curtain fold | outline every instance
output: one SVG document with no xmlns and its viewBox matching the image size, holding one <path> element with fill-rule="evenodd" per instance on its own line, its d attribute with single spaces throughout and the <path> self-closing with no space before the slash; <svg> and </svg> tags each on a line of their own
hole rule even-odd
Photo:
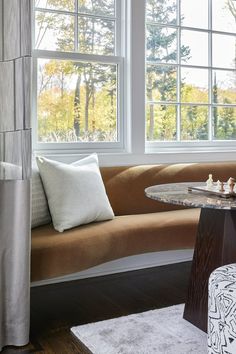
<svg viewBox="0 0 236 354">
<path fill-rule="evenodd" d="M 31 0 L 0 0 L 0 350 L 7 345 L 21 346 L 27 344 L 29 340 L 29 326 L 30 286 L 30 202 L 31 198 L 30 187 L 31 165 L 31 4 Z"/>
<path fill-rule="evenodd" d="M 30 181 L 0 181 L 0 245 L 1 243 L 0 252 L 0 349 L 6 345 L 14 345 L 19 346 L 27 344 L 29 340 L 29 327 L 30 283 L 30 236 L 29 238 L 30 220 L 29 216 L 30 210 Z"/>
</svg>

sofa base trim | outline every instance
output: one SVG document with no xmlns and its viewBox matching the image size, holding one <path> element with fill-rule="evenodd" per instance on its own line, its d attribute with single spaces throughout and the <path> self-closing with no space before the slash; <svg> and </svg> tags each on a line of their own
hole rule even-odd
<svg viewBox="0 0 236 354">
<path fill-rule="evenodd" d="M 31 285 L 32 287 L 36 286 L 40 286 L 63 282 L 83 279 L 102 276 L 119 273 L 149 268 L 170 264 L 179 263 L 187 261 L 191 261 L 193 256 L 193 249 L 186 249 L 184 250 L 165 251 L 159 252 L 154 252 L 138 255 L 123 258 L 102 264 L 98 266 L 87 269 L 87 270 L 65 276 L 50 279 L 39 281 L 32 282 Z"/>
</svg>

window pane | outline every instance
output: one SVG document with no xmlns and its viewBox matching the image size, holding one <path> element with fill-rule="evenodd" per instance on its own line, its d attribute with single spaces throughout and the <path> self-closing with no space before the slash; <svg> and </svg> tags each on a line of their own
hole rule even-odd
<svg viewBox="0 0 236 354">
<path fill-rule="evenodd" d="M 94 142 L 107 141 L 113 142 L 117 140 L 117 65 L 75 62 L 69 61 L 50 60 L 38 59 L 38 141 L 43 142 L 61 142 L 92 141 Z"/>
<path fill-rule="evenodd" d="M 146 129 L 146 135 L 148 141 L 167 141 L 176 140 L 176 125 L 177 107 L 174 105 L 161 105 L 147 104 L 146 111 L 146 122 L 147 120 Z"/>
<path fill-rule="evenodd" d="M 98 1 L 84 0 L 78 0 L 78 8 L 79 12 L 90 13 L 100 15 L 114 15 L 115 13 L 115 0 L 102 0 Z"/>
<path fill-rule="evenodd" d="M 177 73 L 177 68 L 173 66 L 161 66 L 147 65 L 147 82 L 146 80 L 147 97 L 148 101 L 176 101 Z"/>
<path fill-rule="evenodd" d="M 236 26 L 235 22 L 236 16 L 236 4 L 235 0 L 216 0 L 212 1 L 212 19 L 213 29 L 215 30 L 229 32 L 236 32 Z"/>
<path fill-rule="evenodd" d="M 206 0 L 197 0 L 193 1 L 185 0 L 181 0 L 181 19 L 182 25 L 190 27 L 205 28 L 203 29 L 208 28 L 208 1 Z"/>
<path fill-rule="evenodd" d="M 212 44 L 213 48 L 212 52 L 214 53 L 212 54 L 213 60 L 213 66 L 216 67 L 227 68 L 231 68 L 235 69 L 236 61 L 235 63 L 236 56 L 235 58 L 236 37 L 232 36 L 214 34 L 213 33 L 212 38 L 213 43 Z"/>
<path fill-rule="evenodd" d="M 236 104 L 236 72 L 232 71 L 231 71 L 214 70 L 213 73 L 212 77 L 213 81 L 212 85 L 213 89 L 213 102 L 215 103 Z"/>
<path fill-rule="evenodd" d="M 169 28 L 165 28 L 154 25 L 147 25 L 147 44 L 146 42 L 147 49 L 146 55 L 148 61 L 152 61 L 170 63 L 176 63 L 177 57 L 177 30 Z"/>
<path fill-rule="evenodd" d="M 206 66 L 208 66 L 208 34 L 203 32 L 196 31 L 182 30 L 181 33 L 181 43 L 184 48 L 188 49 L 188 55 L 182 56 L 181 58 L 181 62 L 184 63 L 191 65 Z"/>
<path fill-rule="evenodd" d="M 35 0 L 35 7 L 39 7 L 42 8 L 59 10 L 70 11 L 75 11 L 75 0 L 58 1 L 52 0 Z"/>
<path fill-rule="evenodd" d="M 214 107 L 213 110 L 213 116 L 212 118 L 214 127 L 214 131 L 213 138 L 217 140 L 235 140 L 236 138 L 236 107 Z"/>
<path fill-rule="evenodd" d="M 177 4 L 176 0 L 147 0 L 146 3 L 146 15 L 147 21 L 149 21 L 166 24 L 176 24 L 177 18 Z"/>
<path fill-rule="evenodd" d="M 181 111 L 181 140 L 186 140 L 184 141 L 193 140 L 207 140 L 208 138 L 208 108 L 205 106 L 182 106 Z"/>
<path fill-rule="evenodd" d="M 207 103 L 208 101 L 208 71 L 209 70 L 205 69 L 182 68 L 181 71 L 181 100 L 182 102 L 186 102 Z"/>
<path fill-rule="evenodd" d="M 35 48 L 38 49 L 49 50 L 70 51 L 74 51 L 74 16 L 57 14 L 42 12 L 37 11 L 35 15 L 36 20 L 35 33 Z"/>
<path fill-rule="evenodd" d="M 78 28 L 79 38 L 78 51 L 82 53 L 89 53 L 105 55 L 110 55 L 114 54 L 115 44 L 115 28 L 114 21 L 112 21 L 101 19 L 97 19 L 86 17 L 79 17 L 78 22 Z"/>
</svg>

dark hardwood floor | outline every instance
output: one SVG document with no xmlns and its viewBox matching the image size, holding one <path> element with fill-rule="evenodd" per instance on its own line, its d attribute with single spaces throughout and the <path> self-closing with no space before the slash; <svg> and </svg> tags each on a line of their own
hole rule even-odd
<svg viewBox="0 0 236 354">
<path fill-rule="evenodd" d="M 2 351 L 3 354 L 15 354 L 19 353 L 24 354 L 34 353 L 57 354 L 65 354 L 69 353 L 84 354 L 90 353 L 70 332 L 70 327 L 76 325 L 107 319 L 164 307 L 185 302 L 186 295 L 191 263 L 187 262 L 171 265 L 113 275 L 45 286 L 34 288 L 31 291 L 31 341 L 28 346 L 17 349 L 9 347 Z"/>
</svg>

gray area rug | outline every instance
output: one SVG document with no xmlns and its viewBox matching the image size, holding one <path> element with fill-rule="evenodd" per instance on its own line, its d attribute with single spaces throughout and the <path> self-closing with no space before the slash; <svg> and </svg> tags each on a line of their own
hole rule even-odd
<svg viewBox="0 0 236 354">
<path fill-rule="evenodd" d="M 182 318 L 183 314 L 184 305 L 182 304 L 166 308 L 159 309 L 103 321 L 79 326 L 71 328 L 72 333 L 94 354 L 185 354 L 207 354 L 207 337 L 205 333 Z"/>
</svg>

